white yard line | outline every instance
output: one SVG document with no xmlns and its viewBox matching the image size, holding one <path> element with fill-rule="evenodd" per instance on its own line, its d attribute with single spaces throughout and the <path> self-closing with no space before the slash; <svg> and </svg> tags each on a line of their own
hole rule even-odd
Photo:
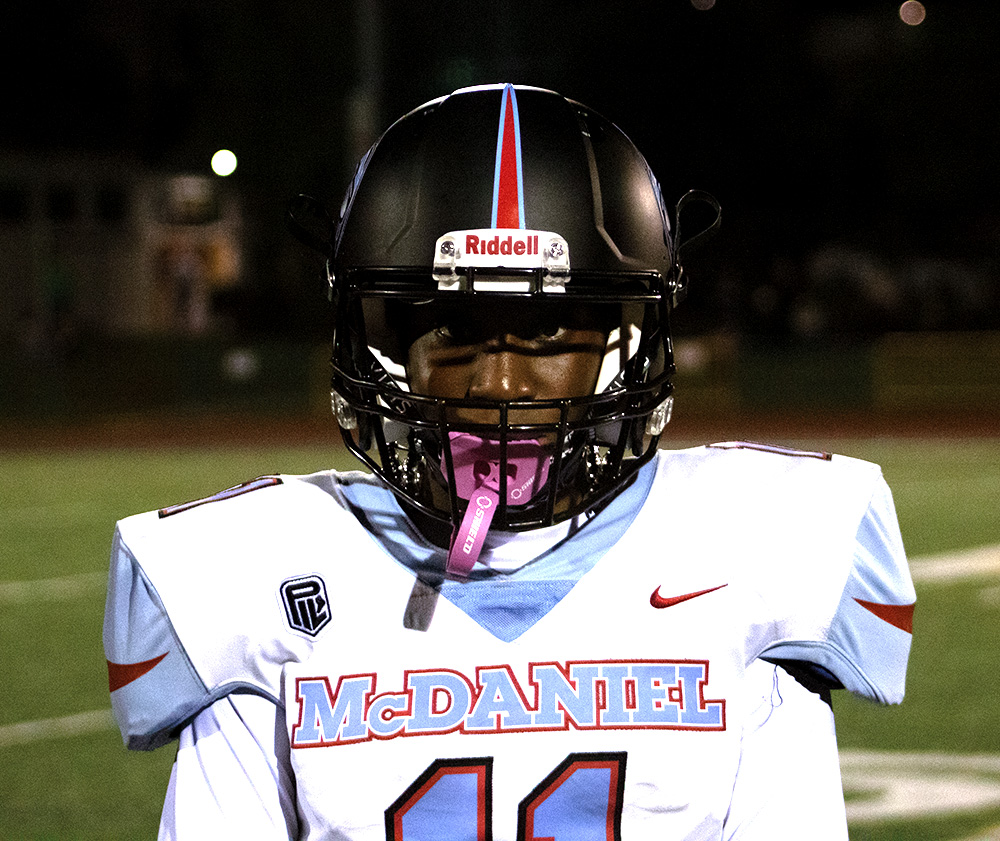
<svg viewBox="0 0 1000 841">
<path fill-rule="evenodd" d="M 55 738 L 79 736 L 114 728 L 115 724 L 110 708 L 64 716 L 18 723 L 0 726 L 0 748 L 25 745 L 31 743 Z"/>
<path fill-rule="evenodd" d="M 848 823 L 856 824 L 921 818 L 963 812 L 974 812 L 1000 808 L 1000 755 L 958 755 L 923 753 L 905 753 L 844 750 L 840 752 L 841 769 L 845 791 L 852 795 L 847 804 Z M 986 839 L 992 836 L 973 836 Z"/>
<path fill-rule="evenodd" d="M 108 572 L 91 572 L 52 578 L 17 581 L 0 581 L 0 605 L 9 604 L 22 604 L 49 601 L 61 601 L 104 592 L 107 586 Z"/>
<path fill-rule="evenodd" d="M 932 582 L 937 583 L 945 583 L 980 577 L 993 578 L 1000 576 L 1000 545 L 993 545 L 966 550 L 916 558 L 910 560 L 911 575 L 916 583 Z"/>
</svg>

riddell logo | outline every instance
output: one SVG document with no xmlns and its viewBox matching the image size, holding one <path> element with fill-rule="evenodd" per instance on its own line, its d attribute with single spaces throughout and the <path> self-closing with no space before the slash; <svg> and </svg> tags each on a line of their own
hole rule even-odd
<svg viewBox="0 0 1000 841">
<path fill-rule="evenodd" d="M 538 254 L 538 235 L 530 235 L 521 237 L 510 235 L 503 237 L 496 235 L 491 238 L 484 238 L 474 234 L 465 234 L 465 253 L 471 255 L 508 255 L 525 256 Z"/>
<path fill-rule="evenodd" d="M 460 275 L 469 275 L 464 268 L 494 268 L 543 269 L 543 288 L 547 291 L 565 291 L 564 287 L 570 276 L 570 260 L 568 244 L 562 235 L 548 231 L 513 228 L 484 228 L 447 232 L 436 241 L 433 263 L 433 276 L 442 289 L 464 289 L 464 279 L 459 279 Z M 532 281 L 526 278 L 498 273 L 488 274 L 472 281 L 474 288 L 489 291 L 532 291 Z"/>
</svg>

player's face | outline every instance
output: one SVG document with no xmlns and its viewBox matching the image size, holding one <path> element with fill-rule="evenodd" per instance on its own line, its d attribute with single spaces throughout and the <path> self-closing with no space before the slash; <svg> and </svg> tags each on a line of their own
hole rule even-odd
<svg viewBox="0 0 1000 841">
<path fill-rule="evenodd" d="M 560 305 L 527 301 L 495 299 L 472 307 L 437 303 L 415 305 L 416 321 L 421 325 L 407 355 L 411 391 L 435 397 L 483 399 L 501 401 L 557 399 L 588 396 L 594 392 L 608 337 L 607 315 L 592 307 Z M 509 423 L 551 423 L 558 420 L 558 410 L 510 410 Z M 499 422 L 496 411 L 467 409 L 456 413 L 452 420 L 491 424 Z"/>
</svg>

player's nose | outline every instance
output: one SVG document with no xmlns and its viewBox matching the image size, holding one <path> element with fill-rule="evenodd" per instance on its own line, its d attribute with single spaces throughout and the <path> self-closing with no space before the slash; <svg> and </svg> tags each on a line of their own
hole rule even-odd
<svg viewBox="0 0 1000 841">
<path fill-rule="evenodd" d="M 529 399 L 533 396 L 531 382 L 531 367 L 534 360 L 512 348 L 502 340 L 498 342 L 490 342 L 477 353 L 468 387 L 468 397 L 504 401 L 523 399 Z"/>
</svg>

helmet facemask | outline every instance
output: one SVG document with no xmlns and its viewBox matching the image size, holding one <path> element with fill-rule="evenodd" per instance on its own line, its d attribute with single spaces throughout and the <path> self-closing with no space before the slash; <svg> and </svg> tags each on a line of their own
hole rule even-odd
<svg viewBox="0 0 1000 841">
<path fill-rule="evenodd" d="M 664 423 L 649 425 L 649 418 L 669 405 L 673 368 L 666 318 L 668 303 L 655 276 L 638 276 L 620 284 L 620 293 L 587 291 L 584 277 L 574 292 L 552 296 L 495 292 L 435 292 L 430 295 L 404 291 L 372 272 L 364 283 L 347 284 L 347 294 L 342 297 L 333 357 L 333 403 L 348 447 L 413 507 L 431 516 L 457 525 L 465 515 L 469 496 L 462 493 L 462 457 L 456 457 L 456 444 L 474 438 L 491 444 L 498 482 L 493 526 L 517 531 L 548 525 L 602 506 L 633 472 L 653 456 Z M 512 306 L 519 312 L 574 310 L 573 322 L 600 323 L 602 342 L 595 387 L 580 395 L 502 400 L 462 396 L 447 397 L 414 391 L 407 365 L 409 345 L 435 326 L 431 312 L 454 308 L 457 312 Z M 529 442 L 544 452 L 544 462 L 530 496 L 517 495 L 518 464 Z"/>
</svg>

